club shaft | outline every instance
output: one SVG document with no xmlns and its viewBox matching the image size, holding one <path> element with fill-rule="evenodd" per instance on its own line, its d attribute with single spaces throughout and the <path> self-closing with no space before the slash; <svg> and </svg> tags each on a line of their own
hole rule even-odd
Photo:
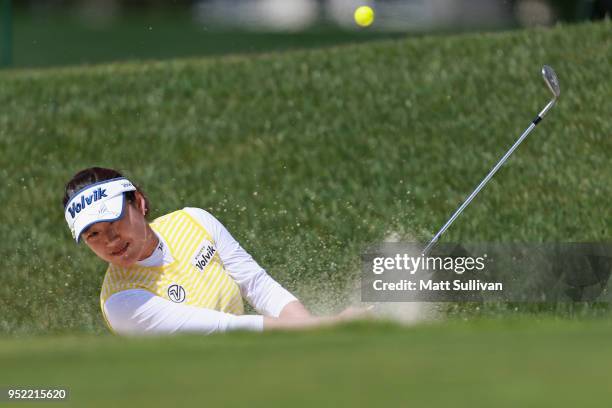
<svg viewBox="0 0 612 408">
<path fill-rule="evenodd" d="M 480 183 L 453 214 L 439 231 L 435 235 L 424 249 L 422 253 L 424 256 L 428 255 L 431 250 L 437 242 L 440 237 L 450 226 L 489 181 L 499 169 L 506 161 L 529 134 L 537 125 L 548 111 L 554 104 L 556 100 L 551 100 L 532 122 L 529 126 L 505 154 L 490 171 Z"/>
</svg>

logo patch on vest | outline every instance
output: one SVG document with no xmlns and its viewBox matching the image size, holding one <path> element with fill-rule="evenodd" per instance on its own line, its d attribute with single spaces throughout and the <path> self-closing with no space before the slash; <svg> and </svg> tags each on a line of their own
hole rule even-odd
<svg viewBox="0 0 612 408">
<path fill-rule="evenodd" d="M 203 244 L 199 247 L 192 261 L 192 264 L 201 271 L 205 271 L 204 270 L 216 253 L 216 249 L 211 242 L 205 240 Z"/>
<path fill-rule="evenodd" d="M 177 284 L 173 284 L 169 286 L 167 291 L 169 299 L 176 303 L 181 303 L 185 300 L 186 296 L 186 294 L 185 289 L 181 286 Z"/>
</svg>

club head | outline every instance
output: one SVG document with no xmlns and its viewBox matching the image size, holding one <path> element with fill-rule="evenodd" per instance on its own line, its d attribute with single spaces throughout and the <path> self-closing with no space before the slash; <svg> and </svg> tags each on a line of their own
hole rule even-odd
<svg viewBox="0 0 612 408">
<path fill-rule="evenodd" d="M 547 65 L 543 65 L 542 72 L 543 78 L 551 91 L 554 95 L 555 99 L 559 97 L 560 93 L 560 87 L 558 79 L 556 74 L 552 68 Z"/>
</svg>

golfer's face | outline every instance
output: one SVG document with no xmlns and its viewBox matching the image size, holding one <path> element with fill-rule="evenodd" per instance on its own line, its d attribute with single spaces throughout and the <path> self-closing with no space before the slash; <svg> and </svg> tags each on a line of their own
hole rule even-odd
<svg viewBox="0 0 612 408">
<path fill-rule="evenodd" d="M 102 222 L 96 223 L 83 232 L 82 238 L 95 254 L 107 262 L 124 267 L 132 265 L 139 260 L 143 250 L 147 233 L 147 223 L 143 214 L 131 203 L 125 202 L 126 207 L 124 211 L 124 216 L 119 220 L 111 222 Z"/>
</svg>

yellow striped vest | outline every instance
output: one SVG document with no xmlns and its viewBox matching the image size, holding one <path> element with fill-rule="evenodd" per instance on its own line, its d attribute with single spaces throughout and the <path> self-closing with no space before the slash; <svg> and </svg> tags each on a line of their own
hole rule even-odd
<svg viewBox="0 0 612 408">
<path fill-rule="evenodd" d="M 235 314 L 244 314 L 244 307 L 239 287 L 226 271 L 210 234 L 184 210 L 179 210 L 155 219 L 150 225 L 152 229 L 164 238 L 174 261 L 167 265 L 155 267 L 145 267 L 134 265 L 126 268 L 109 264 L 103 283 L 100 296 L 102 311 L 104 316 L 104 303 L 112 294 L 129 289 L 144 289 L 156 295 L 175 302 Z"/>
</svg>

